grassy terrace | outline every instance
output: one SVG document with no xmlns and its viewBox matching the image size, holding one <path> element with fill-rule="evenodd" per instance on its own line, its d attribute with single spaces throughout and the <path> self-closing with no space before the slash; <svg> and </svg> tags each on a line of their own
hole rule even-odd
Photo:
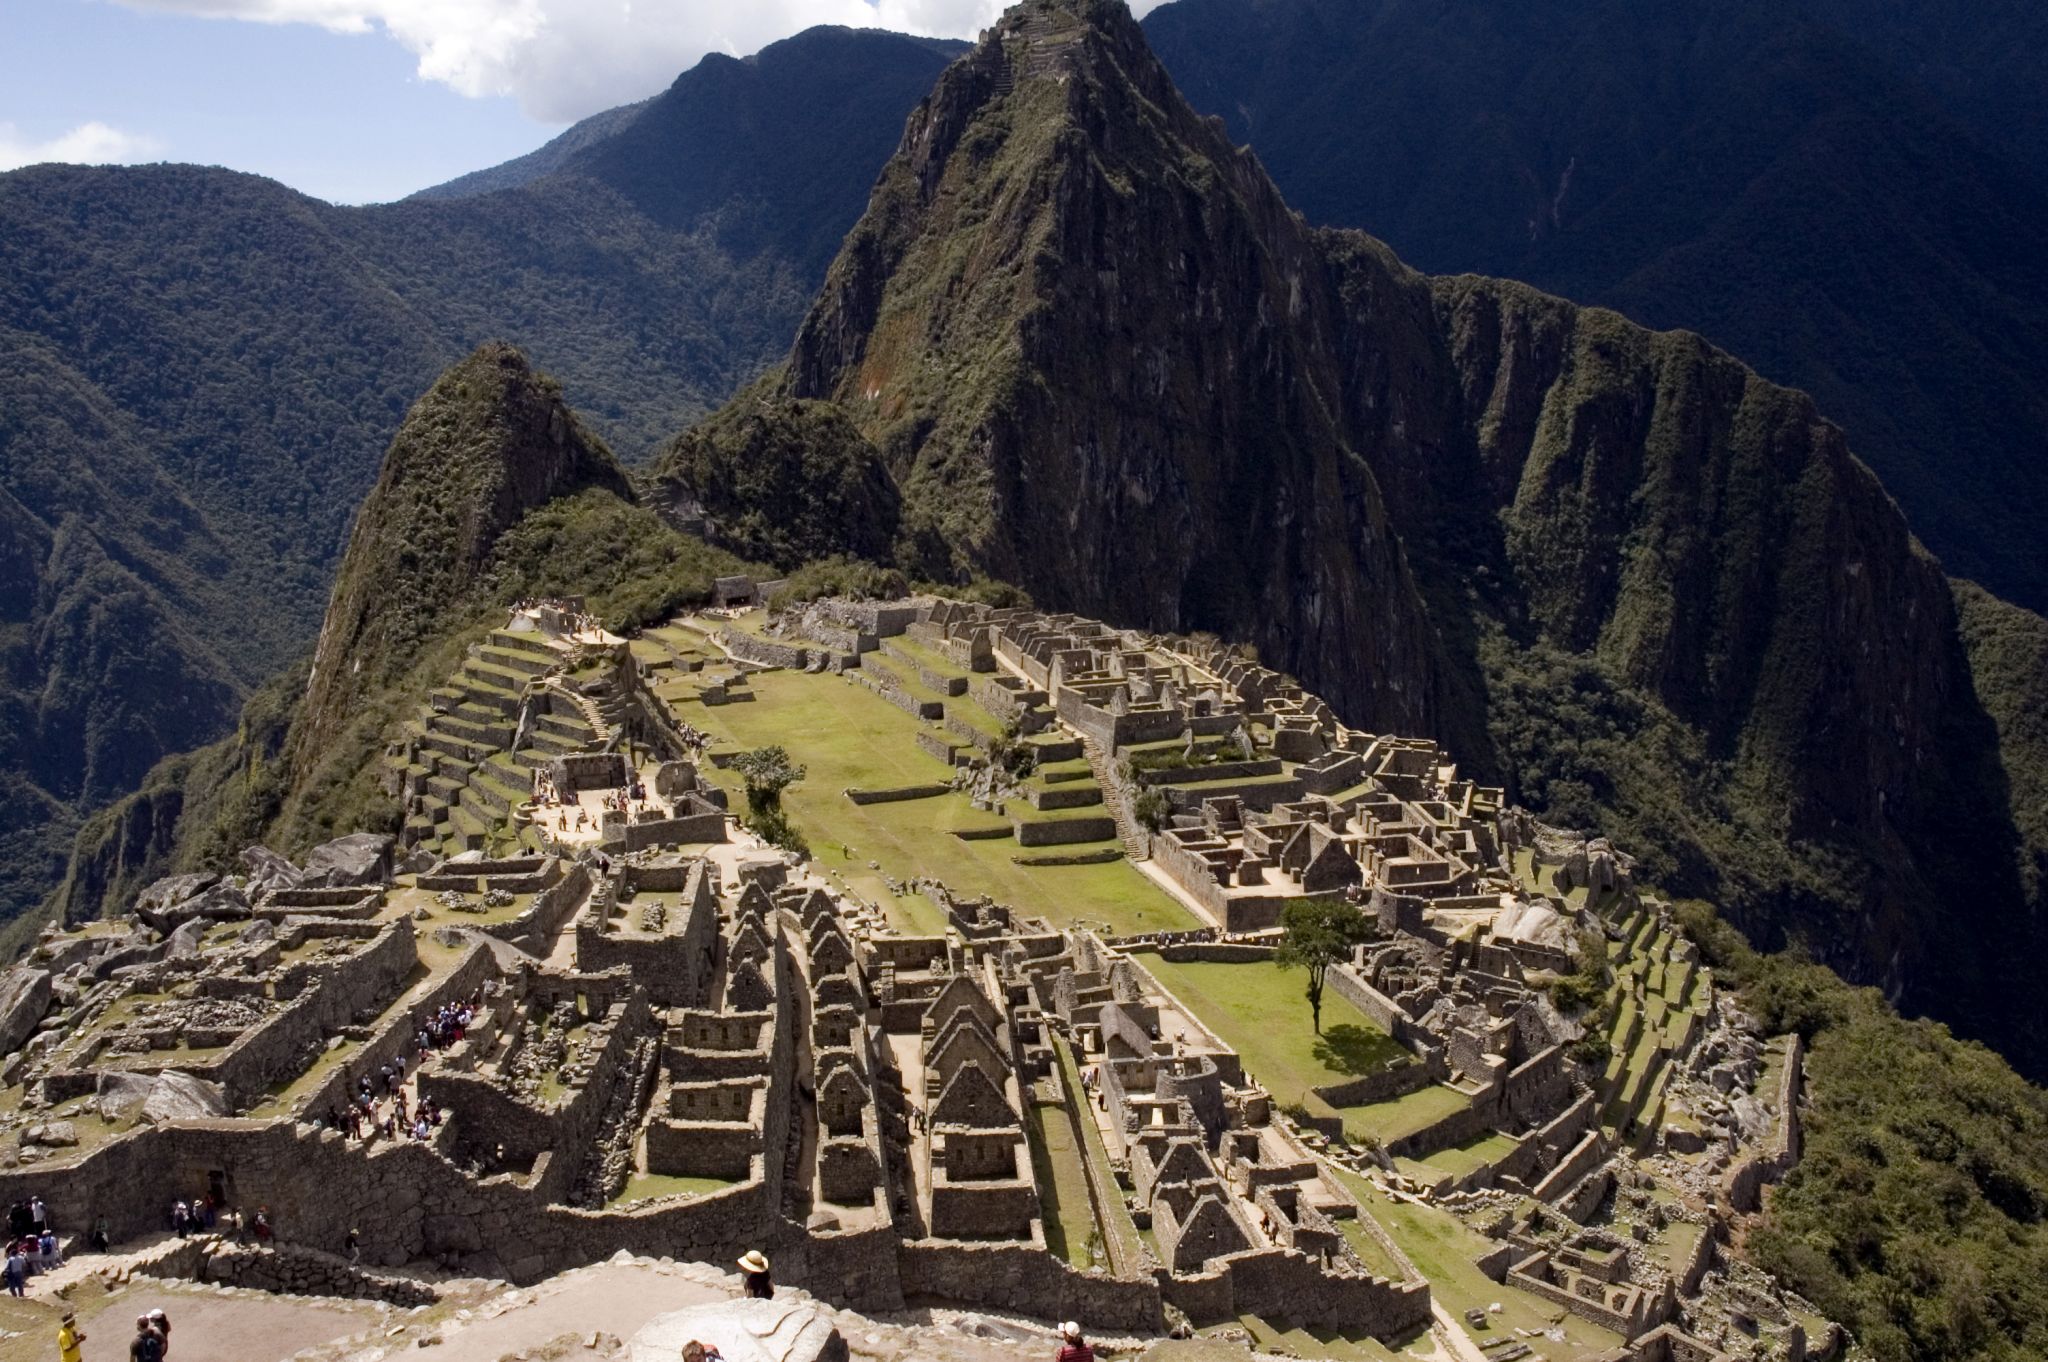
<svg viewBox="0 0 2048 1362">
<path fill-rule="evenodd" d="M 807 778 L 785 794 L 785 805 L 808 840 L 820 870 L 842 872 L 857 891 L 905 915 L 897 920 L 905 931 L 930 930 L 932 921 L 917 922 L 918 909 L 888 894 L 882 874 L 906 881 L 918 875 L 936 876 L 960 894 L 985 894 L 1058 924 L 1108 924 L 1116 933 L 1181 929 L 1198 925 L 1182 907 L 1125 861 L 1089 866 L 1025 867 L 1011 859 L 1021 851 L 1012 838 L 966 842 L 952 835 L 954 828 L 1005 826 L 1007 822 L 973 809 L 961 794 L 861 807 L 844 798 L 844 788 L 885 788 L 944 782 L 950 770 L 915 744 L 922 724 L 853 680 L 777 670 L 754 677 L 756 704 L 710 708 L 690 718 L 732 747 L 749 748 L 779 743 L 808 768 Z M 713 774 L 735 792 L 738 779 L 727 771 Z"/>
<path fill-rule="evenodd" d="M 1498 1302 L 1505 1307 L 1487 1330 L 1475 1331 L 1479 1342 L 1511 1336 L 1514 1328 L 1545 1329 L 1561 1311 L 1544 1301 L 1489 1279 L 1474 1265 L 1477 1258 L 1492 1247 L 1491 1242 L 1442 1209 L 1381 1195 L 1366 1179 L 1334 1166 L 1330 1171 L 1354 1193 L 1430 1283 L 1432 1294 L 1456 1316 Z M 1573 1353 L 1590 1353 L 1617 1347 L 1622 1341 L 1620 1336 L 1567 1313 L 1562 1326 Z M 1539 1340 L 1537 1350 L 1551 1355 L 1555 1345 L 1545 1348 Z"/>
<path fill-rule="evenodd" d="M 1074 1126 L 1064 1104 L 1039 1097 L 1034 1087 L 1026 1118 L 1034 1176 L 1039 1190 L 1047 1249 L 1082 1270 L 1094 1265 L 1100 1248 L 1099 1235 L 1090 1198 L 1083 1152 L 1076 1140 Z"/>
<path fill-rule="evenodd" d="M 720 1191 L 735 1184 L 727 1180 L 715 1178 L 636 1173 L 626 1184 L 619 1194 L 606 1204 L 608 1208 L 626 1207 L 633 1203 L 671 1196 L 696 1196 Z"/>
<path fill-rule="evenodd" d="M 1121 1196 L 1113 1194 L 1105 1199 L 1106 1224 L 1098 1221 L 1098 1228 L 1106 1237 L 1113 1240 L 1116 1257 L 1132 1265 L 1140 1261 L 1140 1235 Z M 1085 1155 L 1103 1180 L 1103 1185 L 1115 1192 L 1107 1149 L 1093 1117 L 1085 1109 L 1073 1113 L 1074 1123 L 1081 1129 Z M 1053 1041 L 1056 1057 L 1062 1072 L 1062 1083 L 1070 1104 L 1076 1100 L 1087 1101 L 1070 1045 L 1063 1037 L 1055 1036 Z"/>
<path fill-rule="evenodd" d="M 1418 1129 L 1467 1101 L 1451 1088 L 1431 1087 L 1392 1102 L 1362 1107 L 1332 1108 L 1309 1090 L 1385 1069 L 1407 1054 L 1402 1047 L 1355 1008 L 1332 993 L 1324 995 L 1322 1035 L 1315 1034 L 1303 992 L 1305 976 L 1267 963 L 1167 962 L 1154 952 L 1139 954 L 1145 967 L 1241 1057 L 1247 1069 L 1282 1104 L 1301 1103 L 1317 1116 L 1340 1116 L 1351 1138 L 1393 1139 Z"/>
</svg>

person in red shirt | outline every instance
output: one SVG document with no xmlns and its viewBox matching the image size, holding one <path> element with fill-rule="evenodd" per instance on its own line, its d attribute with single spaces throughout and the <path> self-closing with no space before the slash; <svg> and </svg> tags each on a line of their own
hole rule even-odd
<svg viewBox="0 0 2048 1362">
<path fill-rule="evenodd" d="M 1094 1362 L 1095 1356 L 1091 1347 L 1084 1341 L 1081 1327 L 1078 1322 L 1068 1321 L 1061 1325 L 1063 1342 L 1054 1362 Z"/>
</svg>

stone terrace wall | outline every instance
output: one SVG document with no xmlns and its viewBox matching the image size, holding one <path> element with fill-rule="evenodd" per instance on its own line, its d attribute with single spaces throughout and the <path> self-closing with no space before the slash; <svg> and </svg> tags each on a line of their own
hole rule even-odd
<svg viewBox="0 0 2048 1362">
<path fill-rule="evenodd" d="M 1803 1081 L 1803 1042 L 1796 1033 L 1785 1038 L 1786 1054 L 1775 1096 L 1778 1108 L 1770 1129 L 1760 1146 L 1745 1153 L 1724 1174 L 1720 1191 L 1730 1207 L 1739 1212 L 1752 1213 L 1761 1208 L 1761 1187 L 1779 1181 L 1797 1162 L 1802 1143 L 1798 1105 Z"/>
<path fill-rule="evenodd" d="M 339 1254 L 351 1224 L 363 1230 L 364 1262 L 395 1267 L 421 1259 L 448 1260 L 469 1273 L 503 1276 L 520 1284 L 606 1258 L 620 1249 L 658 1257 L 724 1262 L 765 1241 L 776 1226 L 775 1203 L 759 1181 L 682 1202 L 657 1201 L 635 1210 L 587 1211 L 546 1204 L 533 1188 L 507 1176 L 473 1180 L 428 1146 L 405 1140 L 365 1147 L 338 1134 L 280 1121 L 219 1120 L 146 1128 L 110 1143 L 71 1166 L 0 1171 L 0 1195 L 12 1201 L 40 1191 L 62 1223 L 85 1224 L 104 1213 L 115 1241 L 161 1231 L 169 1198 L 204 1195 L 210 1171 L 225 1172 L 233 1199 L 242 1207 L 269 1206 L 281 1240 Z"/>
<path fill-rule="evenodd" d="M 1078 1271 L 1041 1248 L 1019 1244 L 990 1244 L 927 1240 L 902 1244 L 898 1256 L 902 1292 L 907 1297 L 928 1296 L 955 1303 L 1016 1312 L 1048 1319 L 1075 1319 L 1091 1329 L 1158 1333 L 1164 1326 L 1161 1291 L 1156 1280 L 1125 1280 Z"/>
<path fill-rule="evenodd" d="M 466 952 L 455 968 L 428 992 L 413 1000 L 409 1006 L 385 1020 L 344 1063 L 335 1066 L 328 1077 L 299 1102 L 294 1112 L 322 1118 L 331 1110 L 346 1105 L 362 1076 L 375 1075 L 382 1065 L 401 1053 L 411 1054 L 418 1019 L 436 1011 L 445 1003 L 470 996 L 486 980 L 497 975 L 495 959 L 489 947 L 477 942 Z"/>
<path fill-rule="evenodd" d="M 362 1271 L 336 1256 L 288 1244 L 265 1247 L 234 1244 L 209 1236 L 183 1242 L 172 1252 L 150 1258 L 136 1268 L 143 1275 L 167 1279 L 188 1280 L 277 1293 L 377 1300 L 401 1307 L 425 1306 L 437 1302 L 441 1296 L 430 1284 L 403 1277 L 388 1277 Z"/>
<path fill-rule="evenodd" d="M 1406 1014 L 1398 1004 L 1378 990 L 1351 966 L 1341 964 L 1331 967 L 1326 977 L 1330 990 L 1357 1008 L 1398 1042 L 1426 1060 L 1434 1053 L 1440 1054 L 1441 1046 L 1430 1033 Z"/>
<path fill-rule="evenodd" d="M 1362 1274 L 1344 1274 L 1328 1271 L 1315 1259 L 1292 1249 L 1276 1248 L 1233 1255 L 1221 1260 L 1220 1275 L 1229 1286 L 1228 1319 L 1246 1314 L 1297 1320 L 1306 1327 L 1366 1332 L 1383 1339 L 1427 1327 L 1431 1319 L 1429 1287 L 1423 1282 L 1397 1282 Z M 1166 1283 L 1166 1297 L 1180 1304 L 1179 1280 Z M 1214 1290 L 1202 1292 L 1200 1303 L 1214 1309 Z"/>
<path fill-rule="evenodd" d="M 579 862 L 559 881 L 538 893 L 526 910 L 507 922 L 479 925 L 476 930 L 516 945 L 541 945 L 558 933 L 591 891 L 596 879 L 589 867 Z"/>
</svg>

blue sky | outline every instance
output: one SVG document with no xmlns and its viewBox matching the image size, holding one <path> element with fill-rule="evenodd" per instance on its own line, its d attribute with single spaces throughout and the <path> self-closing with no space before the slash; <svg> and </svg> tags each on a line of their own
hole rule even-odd
<svg viewBox="0 0 2048 1362">
<path fill-rule="evenodd" d="M 656 93 L 710 50 L 739 56 L 816 23 L 844 23 L 969 38 L 1001 11 L 1001 0 L 0 0 L 0 171 L 37 160 L 108 162 L 169 160 L 218 165 L 263 174 L 320 198 L 351 203 L 387 200 L 530 151 L 576 118 Z M 1137 0 L 1141 14 L 1159 0 Z"/>
</svg>

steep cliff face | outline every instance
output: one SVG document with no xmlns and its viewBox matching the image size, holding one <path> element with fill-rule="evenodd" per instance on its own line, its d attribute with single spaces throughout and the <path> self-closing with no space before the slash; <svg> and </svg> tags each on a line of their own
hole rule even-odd
<svg viewBox="0 0 2048 1362">
<path fill-rule="evenodd" d="M 302 712 L 290 746 L 295 760 L 320 751 L 345 724 L 360 696 L 389 683 L 444 626 L 473 605 L 472 592 L 500 536 L 535 508 L 585 488 L 602 488 L 631 499 L 626 478 L 605 446 L 581 426 L 552 381 L 536 374 L 513 347 L 490 343 L 447 371 L 412 409 L 387 454 L 376 486 L 359 512 L 321 631 Z"/>
<path fill-rule="evenodd" d="M 1024 586 L 1041 603 L 1169 629 L 1228 629 L 1252 639 L 1271 663 L 1320 677 L 1332 697 L 1377 724 L 1421 726 L 1433 716 L 1428 635 L 1419 601 L 1373 477 L 1337 424 L 1335 378 L 1320 340 L 1333 326 L 1310 238 L 1259 170 L 1182 104 L 1120 4 L 1025 5 L 952 69 L 910 120 L 901 146 L 796 340 L 786 382 L 794 396 L 837 400 L 878 447 L 905 491 L 905 556 L 928 572 L 980 571 Z"/>
<path fill-rule="evenodd" d="M 1879 485 L 1805 395 L 1776 387 L 1690 333 L 1658 333 L 1514 284 L 1419 275 L 1363 234 L 1308 230 L 1254 161 L 1183 104 L 1123 6 L 1104 0 L 1030 0 L 1008 14 L 921 104 L 771 388 L 840 406 L 878 450 L 904 495 L 898 560 L 933 575 L 985 572 L 1027 586 L 1038 600 L 1127 622 L 1247 637 L 1364 726 L 1436 732 L 1467 765 L 1562 820 L 1599 825 L 1639 847 L 1669 891 L 1715 897 L 1762 942 L 1799 938 L 1844 972 L 2014 1047 L 2039 1029 L 1989 928 L 2038 944 L 2010 802 L 1995 793 L 2000 737 L 1979 698 L 1948 584 Z"/>
</svg>

